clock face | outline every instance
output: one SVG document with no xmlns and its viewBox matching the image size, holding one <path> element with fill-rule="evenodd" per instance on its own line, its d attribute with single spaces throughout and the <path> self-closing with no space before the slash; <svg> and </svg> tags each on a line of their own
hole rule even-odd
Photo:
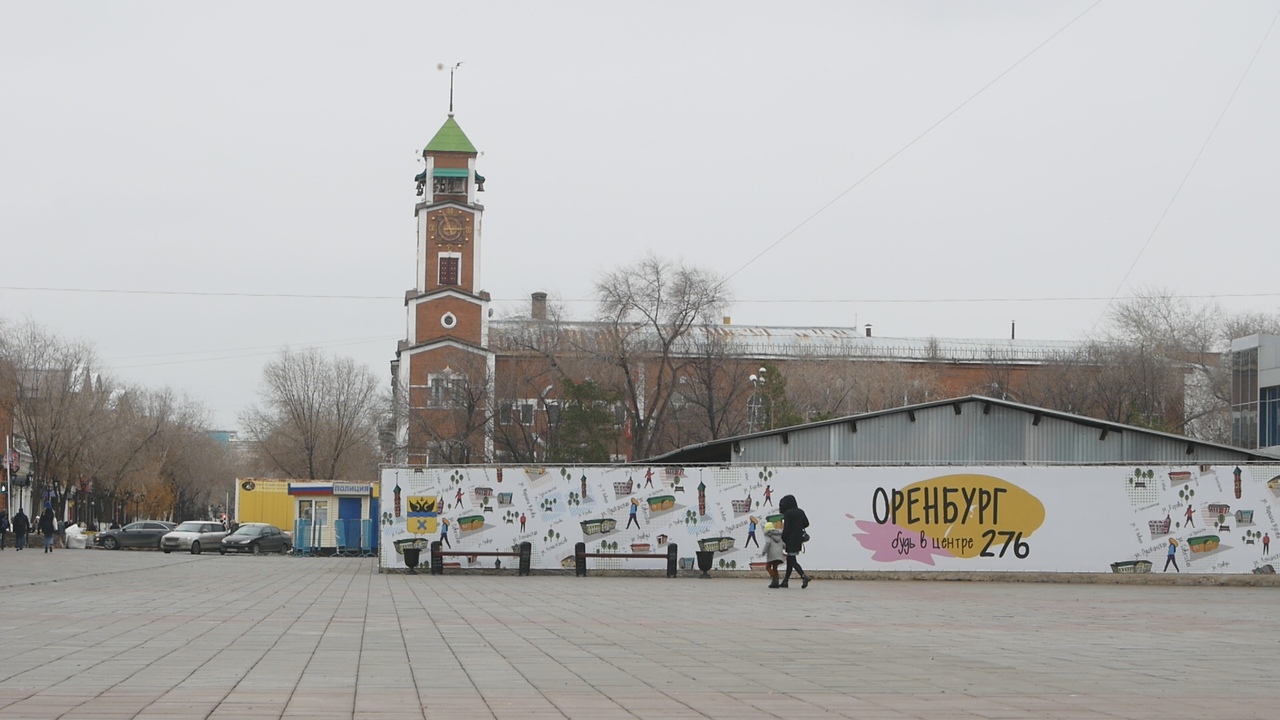
<svg viewBox="0 0 1280 720">
<path fill-rule="evenodd" d="M 439 238 L 444 242 L 462 242 L 464 231 L 464 225 L 462 219 L 453 215 L 444 215 L 439 219 L 437 227 Z"/>
</svg>

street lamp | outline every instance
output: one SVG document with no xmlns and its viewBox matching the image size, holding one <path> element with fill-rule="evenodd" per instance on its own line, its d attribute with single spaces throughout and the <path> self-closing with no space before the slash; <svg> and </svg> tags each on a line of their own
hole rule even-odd
<svg viewBox="0 0 1280 720">
<path fill-rule="evenodd" d="M 760 389 L 766 384 L 767 368 L 760 367 L 758 373 L 749 376 L 749 380 L 753 386 L 754 390 L 748 404 L 748 433 L 754 433 L 758 426 L 762 426 L 762 414 L 764 410 L 765 396 Z M 771 417 L 768 429 L 772 429 Z"/>
</svg>

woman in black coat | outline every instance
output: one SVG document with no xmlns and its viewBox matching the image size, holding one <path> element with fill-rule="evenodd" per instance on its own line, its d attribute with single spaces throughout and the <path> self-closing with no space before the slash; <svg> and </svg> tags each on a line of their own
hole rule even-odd
<svg viewBox="0 0 1280 720">
<path fill-rule="evenodd" d="M 53 551 L 54 539 L 56 531 L 56 524 L 55 515 L 50 505 L 46 504 L 45 508 L 38 520 L 38 526 L 40 531 L 44 537 L 44 552 L 49 553 Z"/>
<path fill-rule="evenodd" d="M 802 549 L 806 535 L 805 531 L 809 524 L 806 514 L 798 506 L 794 496 L 786 495 L 779 501 L 778 508 L 783 515 L 782 541 L 784 545 L 786 558 L 786 571 L 780 587 L 784 588 L 789 587 L 788 582 L 794 570 L 800 577 L 802 581 L 802 589 L 808 586 L 810 579 L 798 562 L 798 554 Z"/>
</svg>

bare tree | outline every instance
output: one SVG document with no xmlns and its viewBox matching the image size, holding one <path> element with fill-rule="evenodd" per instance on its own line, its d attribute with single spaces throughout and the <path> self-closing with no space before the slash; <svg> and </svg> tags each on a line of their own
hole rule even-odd
<svg viewBox="0 0 1280 720">
<path fill-rule="evenodd" d="M 703 325 L 689 333 L 691 350 L 683 365 L 672 400 L 673 422 L 676 432 L 671 439 L 675 447 L 740 434 L 746 430 L 746 403 L 753 389 L 748 377 L 758 371 L 758 363 L 745 357 L 731 340 L 731 335 L 714 325 Z"/>
<path fill-rule="evenodd" d="M 657 431 L 668 413 L 686 348 L 687 335 L 698 323 L 709 324 L 729 302 L 724 281 L 709 272 L 649 255 L 638 262 L 606 274 L 595 285 L 602 331 L 590 351 L 614 369 L 615 373 L 603 382 L 614 381 L 627 411 L 631 458 L 652 456 L 659 435 Z"/>
<path fill-rule="evenodd" d="M 399 392 L 400 397 L 415 401 L 415 406 L 408 411 L 409 436 L 426 445 L 409 449 L 410 454 L 427 454 L 432 464 L 467 464 L 487 461 L 487 433 L 493 419 L 494 406 L 490 397 L 492 380 L 484 358 L 478 357 L 452 362 L 449 373 L 438 379 L 438 384 L 426 391 L 431 395 L 422 402 L 422 397 L 409 392 Z"/>
<path fill-rule="evenodd" d="M 49 490 L 56 511 L 63 517 L 67 496 L 86 474 L 88 454 L 93 443 L 110 428 L 110 381 L 97 370 L 97 359 L 91 347 L 85 343 L 64 341 L 31 321 L 11 331 L 0 345 L 4 363 L 8 368 L 8 384 L 14 401 L 14 421 L 16 432 L 24 438 L 32 455 L 35 475 L 33 493 Z"/>
<path fill-rule="evenodd" d="M 853 401 L 859 394 L 859 384 L 861 380 L 859 369 L 871 368 L 871 363 L 854 363 L 846 360 L 831 358 L 812 358 L 787 363 L 786 370 L 790 400 L 791 404 L 805 421 L 819 421 L 863 411 L 865 408 L 855 408 Z"/>
<path fill-rule="evenodd" d="M 1229 346 L 1232 339 L 1259 333 L 1280 333 L 1280 316 L 1254 312 L 1230 315 L 1213 302 L 1197 304 L 1162 289 L 1145 289 L 1132 298 L 1115 305 L 1110 315 L 1112 328 L 1106 339 L 1111 343 L 1127 345 L 1129 357 L 1140 347 L 1159 358 L 1171 376 L 1179 378 L 1177 383 L 1171 379 L 1163 387 L 1178 400 L 1164 399 L 1167 411 L 1173 414 L 1175 406 L 1180 416 L 1177 422 L 1169 423 L 1167 429 L 1218 442 L 1230 443 L 1230 402 L 1231 384 Z"/>
<path fill-rule="evenodd" d="M 297 352 L 285 349 L 279 357 L 265 366 L 260 396 L 262 407 L 255 406 L 241 414 L 241 425 L 254 442 L 265 473 L 295 478 L 352 479 L 371 477 L 379 458 L 379 429 L 385 424 L 386 404 L 378 389 L 378 381 L 370 370 L 348 358 L 327 358 L 315 349 Z"/>
</svg>

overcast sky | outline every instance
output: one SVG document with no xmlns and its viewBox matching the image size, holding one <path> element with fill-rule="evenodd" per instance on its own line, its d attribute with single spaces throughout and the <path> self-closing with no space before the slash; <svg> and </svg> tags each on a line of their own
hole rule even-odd
<svg viewBox="0 0 1280 720">
<path fill-rule="evenodd" d="M 1015 320 L 1020 338 L 1077 340 L 1094 328 L 1110 297 L 1149 287 L 1218 298 L 1227 310 L 1277 311 L 1280 258 L 1280 29 L 1264 41 L 1280 2 L 841 2 L 824 3 L 259 3 L 3 3 L 0 17 L 0 319 L 37 322 L 62 336 L 93 342 L 110 372 L 127 380 L 189 392 L 227 429 L 256 397 L 262 365 L 286 345 L 352 356 L 384 377 L 405 327 L 402 293 L 413 285 L 415 176 L 422 147 L 447 117 L 449 75 L 436 64 L 464 62 L 456 74 L 455 117 L 479 150 L 478 171 L 486 176 L 483 281 L 500 316 L 527 310 L 529 292 L 547 290 L 578 317 L 590 317 L 592 279 L 649 251 L 731 275 L 734 324 L 845 326 L 873 324 L 877 336 L 1007 338 Z"/>
</svg>

